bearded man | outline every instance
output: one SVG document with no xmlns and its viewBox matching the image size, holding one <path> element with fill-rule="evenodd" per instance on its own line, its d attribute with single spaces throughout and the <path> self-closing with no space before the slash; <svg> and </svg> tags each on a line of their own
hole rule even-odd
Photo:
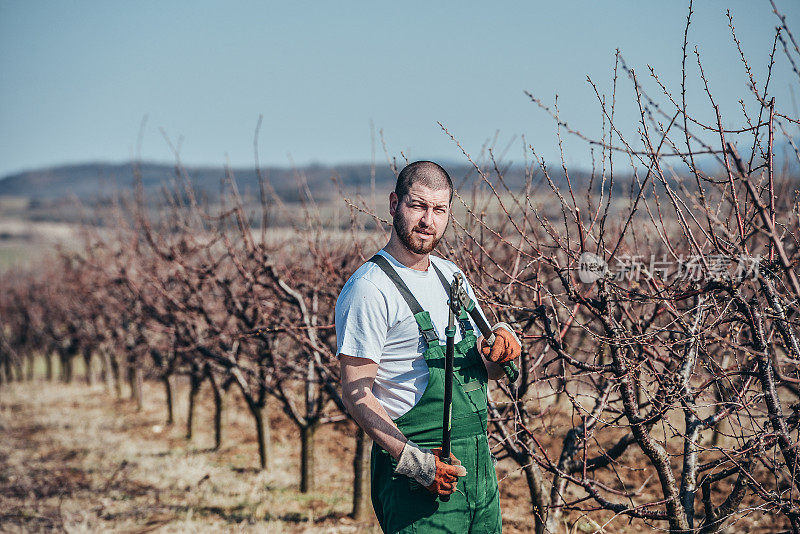
<svg viewBox="0 0 800 534">
<path fill-rule="evenodd" d="M 495 342 L 491 346 L 482 338 L 476 338 L 474 323 L 462 319 L 456 336 L 453 381 L 450 462 L 441 458 L 444 387 L 445 332 L 448 316 L 449 281 L 459 269 L 451 262 L 431 254 L 445 232 L 450 218 L 453 184 L 445 169 L 430 161 L 418 161 L 403 168 L 388 202 L 394 226 L 387 245 L 353 274 L 343 288 L 336 304 L 335 319 L 343 398 L 350 414 L 373 440 L 371 463 L 371 491 L 374 510 L 384 532 L 487 532 L 501 532 L 501 516 L 497 478 L 487 438 L 487 380 L 503 377 L 502 364 L 519 357 L 521 345 L 510 327 L 503 323 L 494 326 Z M 473 289 L 466 283 L 469 296 L 475 301 Z"/>
</svg>

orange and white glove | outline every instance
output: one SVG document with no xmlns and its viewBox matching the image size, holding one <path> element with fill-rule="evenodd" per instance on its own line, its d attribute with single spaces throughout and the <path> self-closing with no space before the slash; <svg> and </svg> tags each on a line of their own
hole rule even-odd
<svg viewBox="0 0 800 534">
<path fill-rule="evenodd" d="M 455 491 L 457 478 L 466 475 L 466 470 L 451 452 L 452 465 L 441 461 L 441 448 L 431 450 L 417 446 L 414 442 L 408 440 L 404 446 L 395 469 L 395 473 L 408 476 L 416 481 L 435 495 L 449 495 Z"/>
<path fill-rule="evenodd" d="M 450 464 L 446 463 L 441 460 L 442 454 L 441 448 L 434 448 L 431 452 L 435 455 L 436 469 L 436 474 L 433 483 L 427 486 L 426 489 L 433 494 L 440 496 L 452 494 L 456 489 L 458 477 L 466 476 L 467 473 L 466 468 L 462 466 L 460 461 L 450 452 Z"/>
<path fill-rule="evenodd" d="M 492 330 L 495 335 L 494 343 L 490 345 L 484 337 L 481 341 L 480 350 L 484 357 L 497 364 L 503 364 L 519 357 L 521 353 L 521 343 L 511 327 L 506 323 L 501 322 L 493 326 Z"/>
</svg>

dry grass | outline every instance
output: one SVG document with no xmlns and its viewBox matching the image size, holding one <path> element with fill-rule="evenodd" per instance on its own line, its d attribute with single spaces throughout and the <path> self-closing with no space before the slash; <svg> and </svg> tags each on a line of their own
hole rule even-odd
<svg viewBox="0 0 800 534">
<path fill-rule="evenodd" d="M 183 426 L 164 427 L 162 393 L 156 384 L 147 384 L 145 409 L 137 414 L 128 402 L 117 401 L 97 386 L 32 383 L 3 386 L 0 390 L 0 532 L 64 531 L 71 532 L 314 532 L 347 533 L 379 532 L 374 522 L 356 523 L 347 517 L 351 497 L 347 487 L 350 467 L 333 459 L 352 456 L 352 451 L 335 450 L 342 440 L 330 439 L 346 428 L 328 428 L 319 433 L 318 492 L 302 495 L 297 490 L 298 457 L 289 432 L 276 433 L 273 468 L 267 473 L 255 469 L 257 458 L 250 422 L 243 411 L 229 409 L 226 424 L 226 443 L 221 451 L 209 450 L 213 442 L 209 409 L 200 408 L 195 441 L 186 443 Z M 185 403 L 177 402 L 177 410 L 185 410 Z"/>
<path fill-rule="evenodd" d="M 178 425 L 165 427 L 164 392 L 158 383 L 145 383 L 145 409 L 137 413 L 130 401 L 117 400 L 100 386 L 89 387 L 82 383 L 71 385 L 36 381 L 0 386 L 0 532 L 64 531 L 71 532 L 291 532 L 380 533 L 375 518 L 361 524 L 346 517 L 351 508 L 352 459 L 354 451 L 353 428 L 348 424 L 328 425 L 317 432 L 317 491 L 306 495 L 299 492 L 299 450 L 296 429 L 276 405 L 272 408 L 273 454 L 271 469 L 262 473 L 257 468 L 257 452 L 250 418 L 233 389 L 226 399 L 223 448 L 213 452 L 212 408 L 207 384 L 201 391 L 193 442 L 184 440 L 188 384 L 177 382 L 175 409 Z M 532 524 L 524 478 L 511 464 L 499 466 L 506 533 L 528 532 Z M 76 360 L 76 373 L 83 373 L 80 361 Z"/>
<path fill-rule="evenodd" d="M 57 243 L 69 248 L 74 248 L 76 244 L 75 233 L 76 228 L 72 225 L 64 223 L 45 221 L 34 221 L 22 216 L 9 215 L 7 208 L 8 200 L 0 196 L 0 273 L 13 268 L 34 268 L 44 258 L 52 254 Z"/>
<path fill-rule="evenodd" d="M 165 427 L 164 392 L 159 383 L 145 383 L 145 407 L 137 413 L 129 400 L 117 400 L 100 386 L 66 385 L 40 381 L 0 386 L 0 532 L 271 532 L 379 533 L 375 519 L 361 523 L 350 520 L 353 441 L 353 427 L 348 423 L 323 427 L 317 434 L 317 491 L 305 495 L 298 491 L 299 463 L 298 431 L 276 405 L 272 406 L 273 450 L 272 466 L 268 472 L 258 471 L 253 426 L 240 398 L 233 390 L 226 396 L 223 448 L 213 452 L 212 408 L 207 384 L 201 391 L 193 442 L 184 440 L 188 385 L 179 380 L 175 388 L 177 425 Z M 516 465 L 507 460 L 498 464 L 505 533 L 530 532 L 533 524 L 525 479 Z M 566 515 L 561 532 L 652 532 L 647 525 L 618 516 L 601 528 L 613 516 L 605 512 L 593 512 L 590 518 L 575 512 Z M 630 489 L 646 485 L 641 500 L 657 494 L 656 482 L 643 470 L 636 467 L 641 452 L 634 449 L 623 458 L 625 485 Z M 741 515 L 729 531 L 774 532 L 784 521 L 761 511 L 750 510 Z M 539 440 L 553 454 L 560 450 L 561 433 L 540 431 Z M 568 498 L 582 497 L 581 491 L 570 488 Z M 569 417 L 551 410 L 553 419 Z M 609 473 L 608 484 L 615 485 L 615 477 Z"/>
</svg>

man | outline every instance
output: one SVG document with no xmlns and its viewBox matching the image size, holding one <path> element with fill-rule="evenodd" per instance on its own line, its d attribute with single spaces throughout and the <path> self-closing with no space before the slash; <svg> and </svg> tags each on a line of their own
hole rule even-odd
<svg viewBox="0 0 800 534">
<path fill-rule="evenodd" d="M 444 234 L 449 220 L 453 190 L 452 181 L 444 169 L 430 161 L 419 161 L 404 167 L 389 198 L 393 227 L 389 242 L 377 255 L 358 269 L 346 283 L 336 303 L 336 328 L 343 397 L 350 414 L 374 441 L 371 462 L 372 502 L 381 527 L 386 532 L 501 532 L 501 521 L 497 480 L 487 438 L 487 381 L 503 376 L 501 364 L 520 356 L 520 345 L 510 326 L 501 323 L 493 328 L 496 340 L 492 346 L 474 335 L 474 326 L 463 317 L 456 338 L 452 403 L 451 462 L 441 460 L 442 419 L 443 415 L 445 330 L 448 314 L 448 285 L 458 269 L 453 263 L 430 254 Z"/>
</svg>

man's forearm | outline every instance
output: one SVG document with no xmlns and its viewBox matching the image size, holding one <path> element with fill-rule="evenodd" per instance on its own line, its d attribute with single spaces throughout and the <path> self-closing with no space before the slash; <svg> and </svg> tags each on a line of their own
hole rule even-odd
<svg viewBox="0 0 800 534">
<path fill-rule="evenodd" d="M 356 401 L 348 403 L 348 407 L 352 416 L 363 430 L 380 446 L 396 459 L 399 457 L 407 440 L 374 395 L 371 390 L 365 390 Z"/>
</svg>

